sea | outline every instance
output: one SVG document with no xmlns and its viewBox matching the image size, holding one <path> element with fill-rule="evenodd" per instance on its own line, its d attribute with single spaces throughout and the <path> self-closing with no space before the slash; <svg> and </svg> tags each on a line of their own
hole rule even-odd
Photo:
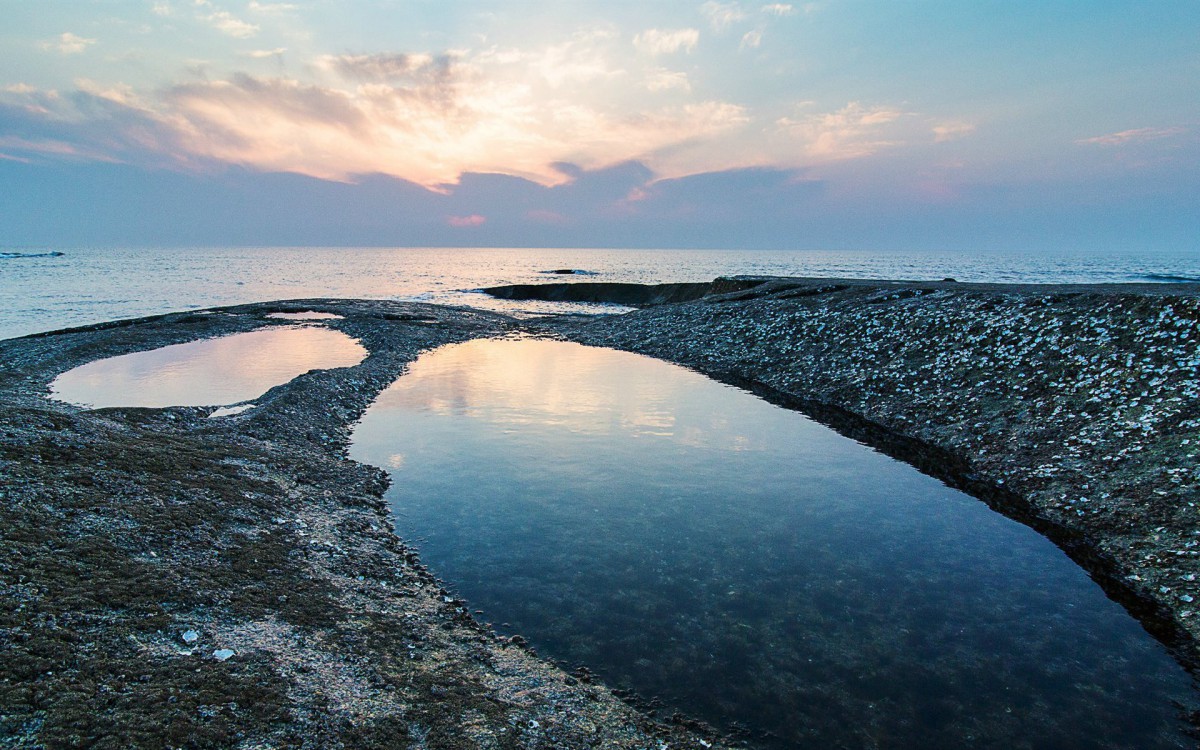
<svg viewBox="0 0 1200 750">
<path fill-rule="evenodd" d="M 705 281 L 727 275 L 767 275 L 918 280 L 954 279 L 965 282 L 1047 283 L 1200 282 L 1200 253 L 1196 251 L 1054 252 L 728 250 L 529 248 L 233 247 L 90 247 L 56 248 L 0 247 L 0 339 L 124 318 L 260 301 L 321 297 L 390 299 L 466 306 L 523 315 L 559 312 L 614 312 L 615 307 L 495 300 L 479 291 L 483 286 L 563 280 L 650 283 Z M 556 274 L 563 270 L 577 271 L 575 275 Z"/>
</svg>

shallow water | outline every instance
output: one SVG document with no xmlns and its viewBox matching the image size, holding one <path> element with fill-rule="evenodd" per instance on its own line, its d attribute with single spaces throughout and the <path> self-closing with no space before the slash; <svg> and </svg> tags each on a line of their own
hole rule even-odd
<svg viewBox="0 0 1200 750">
<path fill-rule="evenodd" d="M 281 326 L 158 348 L 94 361 L 65 372 L 50 385 L 54 398 L 93 408 L 121 406 L 143 407 L 228 405 L 253 399 L 309 370 L 354 366 L 368 354 L 358 342 L 343 333 L 319 327 Z"/>
<path fill-rule="evenodd" d="M 709 281 L 720 275 L 749 274 L 926 280 L 953 277 L 961 281 L 1024 282 L 1103 282 L 1200 280 L 1200 253 L 1135 250 L 1127 253 L 931 251 L 927 252 L 666 250 L 549 248 L 347 248 L 296 247 L 64 248 L 62 257 L 23 256 L 0 259 L 0 338 L 137 316 L 269 300 L 326 297 L 402 299 L 470 306 L 519 314 L 573 311 L 610 312 L 615 308 L 596 305 L 498 300 L 472 290 L 500 284 L 560 282 L 564 280 L 646 283 Z M 588 271 L 582 278 L 547 273 L 557 268 Z M 26 254 L 39 251 L 11 248 Z"/>
<path fill-rule="evenodd" d="M 502 339 L 449 346 L 425 355 L 381 395 L 355 430 L 352 457 L 387 469 L 394 478 L 389 494 L 399 533 L 418 547 L 425 562 L 500 631 L 525 635 L 547 657 L 587 666 L 608 682 L 728 729 L 745 726 L 760 745 L 782 747 L 1188 748 L 1176 704 L 1195 704 L 1191 681 L 1168 653 L 1057 548 L 1036 533 L 989 510 L 984 504 L 807 419 L 684 369 L 641 356 L 559 342 Z"/>
</svg>

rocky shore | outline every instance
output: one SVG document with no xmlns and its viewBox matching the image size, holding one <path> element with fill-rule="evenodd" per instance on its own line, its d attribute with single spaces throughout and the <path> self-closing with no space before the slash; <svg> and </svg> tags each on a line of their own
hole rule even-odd
<svg viewBox="0 0 1200 750">
<path fill-rule="evenodd" d="M 583 671 L 571 674 L 535 656 L 520 638 L 502 639 L 474 620 L 394 534 L 382 496 L 387 476 L 344 458 L 350 425 L 419 352 L 446 343 L 510 332 L 514 321 L 498 315 L 422 305 L 314 300 L 160 316 L 0 342 L 0 644 L 0 746 L 24 748 L 379 748 L 701 748 L 722 746 L 712 734 L 682 717 L 659 722 L 627 705 Z M 274 311 L 326 310 L 346 317 L 327 323 L 360 340 L 371 354 L 359 367 L 313 371 L 266 393 L 249 413 L 209 419 L 212 408 L 84 410 L 46 398 L 50 381 L 62 371 L 96 358 L 287 322 L 266 317 Z"/>
<path fill-rule="evenodd" d="M 546 328 L 581 343 L 631 350 L 682 364 L 803 411 L 853 437 L 914 464 L 1051 537 L 1194 672 L 1200 664 L 1200 368 L 1200 284 L 1014 285 L 812 279 L 736 279 L 719 279 L 693 301 L 591 320 L 555 321 Z M 587 295 L 602 300 L 600 288 Z"/>
<path fill-rule="evenodd" d="M 382 496 L 387 476 L 345 458 L 350 426 L 422 350 L 471 338 L 527 331 L 659 356 L 756 390 L 957 485 L 1052 537 L 1193 670 L 1200 664 L 1200 304 L 1198 285 L 1021 286 L 800 279 L 738 279 L 660 289 L 627 289 L 611 301 L 600 283 L 543 296 L 648 306 L 624 315 L 517 320 L 497 314 L 418 304 L 333 300 L 275 302 L 140 319 L 0 341 L 0 654 L 0 745 L 15 747 L 161 747 L 694 748 L 722 746 L 714 734 L 682 717 L 661 721 L 631 708 L 583 671 L 569 673 L 475 621 L 393 533 Z M 85 410 L 46 398 L 55 375 L 93 359 L 286 322 L 267 315 L 309 309 L 345 316 L 325 323 L 359 339 L 371 354 L 357 367 L 313 371 L 266 393 L 249 412 L 210 419 L 211 408 Z"/>
</svg>

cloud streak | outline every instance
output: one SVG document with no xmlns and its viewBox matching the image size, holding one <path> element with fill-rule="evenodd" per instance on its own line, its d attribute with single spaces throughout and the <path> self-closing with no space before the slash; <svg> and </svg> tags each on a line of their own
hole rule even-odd
<svg viewBox="0 0 1200 750">
<path fill-rule="evenodd" d="M 342 76 L 353 80 L 378 82 L 403 80 L 411 78 L 418 73 L 427 72 L 434 62 L 434 58 L 427 54 L 396 54 L 324 55 L 317 59 L 318 67 L 333 71 Z M 449 67 L 449 58 L 443 58 L 440 63 L 443 70 Z"/>
<path fill-rule="evenodd" d="M 241 39 L 255 36 L 259 30 L 259 26 L 242 20 L 225 11 L 218 11 L 204 17 L 213 27 L 229 36 Z"/>
<path fill-rule="evenodd" d="M 463 216 L 448 216 L 446 220 L 447 225 L 451 227 L 462 228 L 476 227 L 484 225 L 487 220 L 485 216 L 477 214 L 471 214 Z"/>
<path fill-rule="evenodd" d="M 1076 144 L 1090 145 L 1117 146 L 1167 138 L 1187 132 L 1185 128 L 1179 127 L 1143 127 L 1076 140 Z"/>
<path fill-rule="evenodd" d="M 651 55 L 656 55 L 672 54 L 680 51 L 691 52 L 695 49 L 699 39 L 699 30 L 692 28 L 671 30 L 649 29 L 635 36 L 634 43 L 639 50 Z"/>
<path fill-rule="evenodd" d="M 97 39 L 81 37 L 71 32 L 65 32 L 53 40 L 41 42 L 41 48 L 48 51 L 56 51 L 64 55 L 74 55 L 82 53 L 89 47 L 97 43 Z"/>
<path fill-rule="evenodd" d="M 251 0 L 247 7 L 252 12 L 265 15 L 274 15 L 294 12 L 299 9 L 297 5 L 288 3 L 260 3 L 255 0 Z"/>
<path fill-rule="evenodd" d="M 976 128 L 974 124 L 963 122 L 948 122 L 935 125 L 932 129 L 935 143 L 942 143 L 952 141 L 966 136 L 974 132 Z"/>
<path fill-rule="evenodd" d="M 687 92 L 691 90 L 691 85 L 686 73 L 678 71 L 673 71 L 661 68 L 650 71 L 646 74 L 645 83 L 647 90 L 654 92 L 658 92 L 677 89 Z"/>
<path fill-rule="evenodd" d="M 858 102 L 851 102 L 835 112 L 806 114 L 794 117 L 781 118 L 777 124 L 782 131 L 799 141 L 807 157 L 818 162 L 861 158 L 900 144 L 897 136 L 891 133 L 890 127 L 905 116 L 904 112 L 896 108 L 883 106 L 866 106 Z"/>
<path fill-rule="evenodd" d="M 738 22 L 745 20 L 748 15 L 737 2 L 724 3 L 713 0 L 709 0 L 702 5 L 700 9 L 702 15 L 707 18 L 712 28 L 716 31 L 723 31 Z"/>
<path fill-rule="evenodd" d="M 197 11 L 197 18 L 223 33 L 238 40 L 252 37 L 258 34 L 260 27 L 235 16 L 230 12 L 215 8 L 211 0 L 194 0 Z M 153 5 L 153 12 L 160 15 L 168 15 L 172 12 L 169 5 L 163 3 Z M 251 9 L 265 7 L 251 2 Z"/>
</svg>

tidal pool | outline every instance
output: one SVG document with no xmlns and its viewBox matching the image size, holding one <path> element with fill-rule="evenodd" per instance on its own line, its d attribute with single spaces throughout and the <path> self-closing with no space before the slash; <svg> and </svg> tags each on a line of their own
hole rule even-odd
<svg viewBox="0 0 1200 750">
<path fill-rule="evenodd" d="M 309 370 L 354 366 L 368 354 L 358 342 L 341 332 L 321 327 L 281 326 L 162 347 L 94 361 L 63 373 L 50 384 L 53 397 L 92 408 L 119 406 L 146 407 L 228 405 L 256 398 L 271 388 L 284 383 Z"/>
<path fill-rule="evenodd" d="M 548 658 L 587 667 L 611 684 L 726 729 L 743 728 L 752 744 L 767 747 L 1191 748 L 1183 714 L 1197 705 L 1192 681 L 1167 652 L 1051 542 L 973 499 L 802 416 L 682 368 L 632 354 L 544 340 L 478 340 L 428 352 L 382 394 L 355 429 L 352 457 L 388 469 L 394 480 L 388 494 L 399 534 L 419 548 L 424 562 L 502 632 L 522 634 Z"/>
</svg>

